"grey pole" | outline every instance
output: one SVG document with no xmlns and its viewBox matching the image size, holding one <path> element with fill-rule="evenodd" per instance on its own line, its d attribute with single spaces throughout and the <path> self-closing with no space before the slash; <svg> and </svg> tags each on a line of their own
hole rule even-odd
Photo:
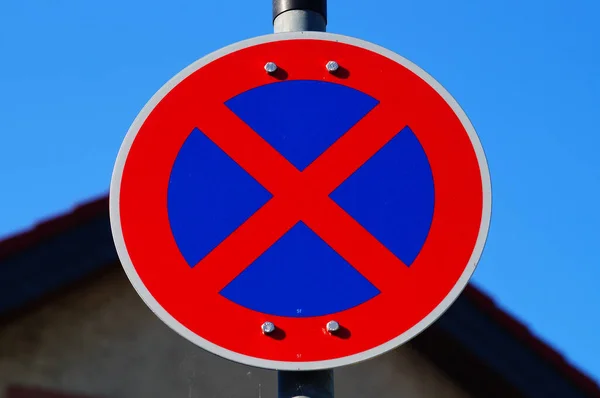
<svg viewBox="0 0 600 398">
<path fill-rule="evenodd" d="M 327 0 L 273 0 L 273 24 L 275 33 L 305 31 L 325 31 L 327 23 Z"/>
<path fill-rule="evenodd" d="M 327 0 L 273 0 L 273 24 L 275 33 L 305 31 L 326 31 L 327 19 Z M 334 376 L 333 369 L 313 371 L 278 371 L 278 398 L 334 398 Z"/>
<path fill-rule="evenodd" d="M 278 371 L 278 398 L 334 398 L 334 377 L 332 368 L 327 370 L 309 371 Z"/>
</svg>

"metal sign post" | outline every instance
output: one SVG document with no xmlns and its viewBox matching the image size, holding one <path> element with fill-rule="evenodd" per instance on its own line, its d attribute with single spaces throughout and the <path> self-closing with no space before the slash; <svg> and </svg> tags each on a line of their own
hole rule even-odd
<svg viewBox="0 0 600 398">
<path fill-rule="evenodd" d="M 327 17 L 327 0 L 273 0 L 273 17 L 274 33 L 306 31 L 326 31 Z M 332 368 L 314 371 L 278 371 L 278 398 L 334 398 L 334 373 Z"/>
<path fill-rule="evenodd" d="M 275 33 L 307 31 L 318 31 L 322 32 L 326 31 L 327 17 L 327 0 L 273 0 L 273 24 Z"/>
<path fill-rule="evenodd" d="M 326 369 L 315 371 L 278 371 L 278 398 L 334 398 L 334 386 L 333 369 Z"/>
</svg>

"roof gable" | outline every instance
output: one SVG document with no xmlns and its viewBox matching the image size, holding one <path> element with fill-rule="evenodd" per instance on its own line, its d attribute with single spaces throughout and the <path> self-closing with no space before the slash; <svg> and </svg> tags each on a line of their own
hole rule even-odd
<svg viewBox="0 0 600 398">
<path fill-rule="evenodd" d="M 521 323 L 502 310 L 484 293 L 470 283 L 459 298 L 436 323 L 410 343 L 458 381 L 475 396 L 497 397 L 600 397 L 600 389 L 594 381 L 571 365 L 557 352 L 536 337 Z M 110 229 L 107 197 L 103 197 L 77 207 L 71 212 L 41 223 L 31 230 L 0 241 L 0 317 L 15 314 L 34 303 L 43 302 L 51 294 L 78 283 L 96 272 L 115 266 L 118 260 Z M 43 398 L 63 398 L 63 396 L 47 396 Z M 34 397 L 13 395 L 12 398 Z"/>
</svg>

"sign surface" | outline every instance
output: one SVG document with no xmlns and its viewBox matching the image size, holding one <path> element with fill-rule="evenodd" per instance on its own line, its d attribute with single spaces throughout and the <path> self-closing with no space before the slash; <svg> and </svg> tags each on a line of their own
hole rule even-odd
<svg viewBox="0 0 600 398">
<path fill-rule="evenodd" d="M 454 301 L 466 285 L 481 255 L 489 226 L 491 202 L 490 180 L 484 153 L 472 125 L 453 98 L 429 75 L 402 57 L 367 42 L 328 33 L 305 32 L 268 35 L 229 46 L 195 62 L 168 82 L 141 111 L 125 138 L 116 163 L 110 193 L 111 221 L 115 243 L 124 269 L 141 298 L 169 326 L 195 344 L 230 360 L 265 368 L 299 370 L 330 368 L 361 361 L 385 352 L 409 340 L 435 321 Z M 261 326 L 267 321 L 276 325 L 273 332 L 264 334 Z M 330 320 L 341 327 L 334 333 L 325 328 Z M 268 74 L 264 67 L 270 61 L 278 68 Z M 331 60 L 340 66 L 333 72 L 325 67 Z"/>
</svg>

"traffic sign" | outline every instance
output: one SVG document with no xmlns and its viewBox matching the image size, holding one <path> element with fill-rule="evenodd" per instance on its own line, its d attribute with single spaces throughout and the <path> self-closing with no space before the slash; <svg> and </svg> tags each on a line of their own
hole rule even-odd
<svg viewBox="0 0 600 398">
<path fill-rule="evenodd" d="M 110 193 L 111 222 L 117 250 L 125 271 L 142 299 L 169 326 L 195 344 L 228 359 L 255 366 L 284 370 L 324 369 L 358 362 L 385 352 L 409 340 L 435 321 L 454 301 L 466 285 L 480 257 L 488 231 L 491 203 L 490 181 L 485 156 L 474 129 L 459 105 L 440 84 L 413 63 L 383 48 L 354 38 L 318 32 L 272 34 L 234 44 L 198 60 L 171 79 L 145 106 L 127 133 L 116 163 Z"/>
</svg>

